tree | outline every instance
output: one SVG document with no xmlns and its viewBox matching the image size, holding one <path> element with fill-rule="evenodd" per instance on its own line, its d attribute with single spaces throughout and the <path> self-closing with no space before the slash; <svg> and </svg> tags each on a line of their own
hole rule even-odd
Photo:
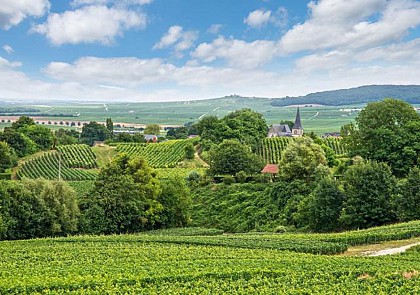
<svg viewBox="0 0 420 295">
<path fill-rule="evenodd" d="M 243 144 L 236 140 L 224 140 L 222 143 L 214 147 L 210 152 L 210 169 L 211 173 L 216 174 L 226 174 L 234 176 L 240 171 L 244 171 L 250 173 L 260 172 L 264 165 L 263 160 L 252 152 L 250 147 Z"/>
<path fill-rule="evenodd" d="M 17 158 L 14 151 L 7 143 L 8 142 L 0 141 L 0 173 L 2 173 L 7 169 L 11 168 L 17 164 Z"/>
<path fill-rule="evenodd" d="M 398 217 L 401 221 L 405 221 L 416 220 L 420 219 L 420 170 L 418 167 L 414 167 L 409 172 L 406 179 L 402 181 L 402 183 L 400 186 L 400 193 L 396 201 L 397 213 Z"/>
<path fill-rule="evenodd" d="M 309 196 L 300 203 L 299 208 L 300 222 L 309 229 L 318 232 L 330 232 L 339 229 L 338 220 L 339 219 L 345 196 L 340 186 L 339 182 L 329 177 L 327 177 L 320 180 L 315 188 Z"/>
<path fill-rule="evenodd" d="M 261 139 L 267 136 L 268 127 L 266 122 L 262 115 L 249 109 L 243 109 L 232 112 L 219 120 L 216 117 L 212 116 L 205 117 L 197 123 L 197 128 L 202 139 L 202 141 L 209 141 L 217 144 L 221 143 L 224 139 L 235 139 L 244 144 L 250 146 L 254 151 L 261 140 Z M 208 143 L 207 146 L 211 146 Z"/>
<path fill-rule="evenodd" d="M 38 149 L 36 144 L 29 138 L 24 134 L 17 131 L 11 128 L 6 127 L 3 133 L 0 133 L 0 141 L 4 141 L 8 143 L 8 145 L 14 149 L 18 157 L 21 157 L 35 153 Z"/>
<path fill-rule="evenodd" d="M 53 144 L 54 140 L 54 137 L 50 129 L 47 128 L 42 126 L 35 125 L 31 125 L 29 126 L 23 127 L 19 130 L 26 135 L 37 145 L 39 149 L 43 150 L 47 150 L 51 148 Z"/>
<path fill-rule="evenodd" d="M 91 123 L 85 124 L 82 128 L 81 138 L 81 142 L 85 143 L 89 145 L 92 145 L 94 141 L 103 141 L 111 136 L 108 129 L 104 126 L 103 125 L 93 121 L 89 122 Z"/>
<path fill-rule="evenodd" d="M 188 142 L 185 147 L 184 150 L 185 148 L 185 158 L 190 160 L 194 159 L 195 155 L 195 150 L 193 144 L 190 142 Z"/>
<path fill-rule="evenodd" d="M 378 161 L 387 163 L 391 168 L 394 174 L 398 176 L 403 176 L 407 174 L 410 168 L 416 165 L 420 152 L 420 117 L 416 112 L 411 105 L 406 102 L 389 98 L 379 102 L 370 103 L 361 111 L 356 119 L 356 125 L 352 124 L 344 126 L 341 131 L 344 137 L 344 141 L 347 145 L 351 156 L 359 155 L 366 159 Z"/>
<path fill-rule="evenodd" d="M 3 223 L 3 227 L 0 231 L 1 238 L 8 239 L 22 239 L 51 236 L 66 235 L 76 232 L 77 228 L 77 219 L 79 212 L 76 200 L 76 195 L 73 189 L 65 182 L 53 181 L 49 181 L 41 179 L 35 180 L 26 180 L 17 182 L 3 181 L 0 182 L 0 213 Z"/>
<path fill-rule="evenodd" d="M 166 136 L 169 139 L 186 139 L 188 136 L 188 129 L 185 127 L 179 127 L 177 128 L 169 128 L 169 129 Z"/>
<path fill-rule="evenodd" d="M 140 158 L 131 159 L 125 154 L 121 154 L 101 170 L 95 183 L 95 187 L 89 195 L 81 201 L 82 220 L 81 227 L 83 232 L 96 234 L 103 233 L 107 234 L 112 233 L 122 233 L 135 232 L 152 228 L 159 219 L 159 215 L 163 209 L 162 205 L 157 201 L 160 191 L 160 183 L 151 170 L 144 159 Z"/>
<path fill-rule="evenodd" d="M 74 144 L 78 143 L 80 135 L 80 133 L 75 130 L 68 130 L 61 128 L 55 132 L 56 144 L 59 145 L 67 145 Z"/>
<path fill-rule="evenodd" d="M 108 130 L 112 138 L 113 132 L 113 122 L 111 118 L 107 118 L 106 121 L 106 127 Z"/>
<path fill-rule="evenodd" d="M 35 125 L 35 123 L 33 119 L 29 117 L 25 116 L 21 116 L 19 119 L 12 123 L 12 124 L 11 128 L 18 131 L 22 128 L 30 126 Z"/>
<path fill-rule="evenodd" d="M 281 160 L 279 164 L 280 170 L 280 176 L 284 179 L 288 181 L 299 179 L 310 182 L 316 179 L 316 172 L 319 165 L 327 165 L 327 161 L 323 150 L 320 145 L 315 144 L 311 138 L 303 137 L 295 140 L 287 145 L 286 149 L 282 153 Z"/>
<path fill-rule="evenodd" d="M 179 227 L 186 226 L 190 222 L 191 216 L 191 209 L 192 203 L 189 189 L 187 187 L 184 179 L 175 177 L 162 182 L 162 191 L 159 195 L 158 200 L 163 206 L 163 210 L 159 219 L 159 227 L 169 228 L 172 227 Z"/>
<path fill-rule="evenodd" d="M 160 126 L 157 124 L 150 124 L 148 125 L 147 125 L 144 131 L 144 134 L 155 135 L 159 135 L 160 133 Z"/>
<path fill-rule="evenodd" d="M 392 205 L 392 200 L 395 192 L 396 180 L 392 174 L 390 168 L 387 164 L 369 161 L 360 161 L 348 169 L 343 178 L 345 194 L 346 198 L 343 204 L 343 209 L 340 216 L 340 222 L 346 228 L 350 229 L 365 228 L 386 224 L 396 220 L 395 209 Z"/>
</svg>

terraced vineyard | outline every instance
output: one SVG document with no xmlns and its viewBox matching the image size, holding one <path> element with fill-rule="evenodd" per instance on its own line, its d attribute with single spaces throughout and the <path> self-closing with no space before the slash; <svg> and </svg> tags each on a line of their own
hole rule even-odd
<svg viewBox="0 0 420 295">
<path fill-rule="evenodd" d="M 274 137 L 272 138 L 264 138 L 261 145 L 258 150 L 257 153 L 264 159 L 266 163 L 274 164 L 278 164 L 281 159 L 281 155 L 282 151 L 286 148 L 286 146 L 294 139 L 290 137 Z"/>
<path fill-rule="evenodd" d="M 16 176 L 19 180 L 24 177 L 29 178 L 59 179 L 59 166 L 61 161 L 61 179 L 68 181 L 92 180 L 96 178 L 97 173 L 85 170 L 86 169 L 97 168 L 96 159 L 89 146 L 85 145 L 71 145 L 69 146 L 59 147 L 58 151 L 51 151 L 30 159 L 23 164 L 19 169 Z"/>
<path fill-rule="evenodd" d="M 298 252 L 309 252 L 313 249 L 332 249 L 336 242 L 328 246 L 324 235 L 221 235 L 218 231 L 188 230 L 182 229 L 177 236 L 176 230 L 154 232 L 150 234 L 87 237 L 83 236 L 63 238 L 0 242 L 0 249 L 3 258 L 0 267 L 0 294 L 62 294 L 66 293 L 87 294 L 291 294 L 420 294 L 420 246 L 406 253 L 394 256 L 372 257 L 352 257 L 308 254 L 284 251 L 286 245 L 298 245 Z M 419 221 L 390 228 L 398 239 L 398 230 L 411 230 L 413 235 L 419 235 Z M 374 232 L 387 232 L 388 226 L 369 231 L 350 232 L 349 237 L 370 235 Z M 348 233 L 338 235 L 340 240 Z"/>
<path fill-rule="evenodd" d="M 266 163 L 274 164 L 278 164 L 281 159 L 281 154 L 288 144 L 295 139 L 291 137 L 274 137 L 272 138 L 264 138 L 260 146 L 256 152 L 264 159 Z M 324 143 L 333 150 L 335 154 L 339 155 L 343 155 L 347 154 L 347 150 L 342 143 L 342 139 L 338 138 L 333 138 L 329 138 L 323 139 Z"/>
<path fill-rule="evenodd" d="M 139 156 L 145 158 L 149 165 L 154 168 L 171 168 L 176 167 L 177 164 L 185 158 L 185 146 L 190 142 L 187 140 L 172 140 L 161 143 L 121 143 L 117 145 L 117 151 L 126 153 L 130 156 Z"/>
<path fill-rule="evenodd" d="M 335 154 L 340 155 L 344 155 L 348 153 L 348 151 L 347 149 L 342 142 L 342 140 L 341 138 L 337 138 L 332 137 L 324 139 L 324 143 L 333 150 Z"/>
</svg>

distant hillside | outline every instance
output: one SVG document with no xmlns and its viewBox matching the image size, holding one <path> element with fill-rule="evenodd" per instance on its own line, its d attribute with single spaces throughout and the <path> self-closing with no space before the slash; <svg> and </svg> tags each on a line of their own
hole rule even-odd
<svg viewBox="0 0 420 295">
<path fill-rule="evenodd" d="M 404 100 L 412 104 L 420 104 L 420 85 L 372 85 L 368 86 L 363 86 L 355 88 L 336 90 L 312 93 L 305 96 L 280 98 L 278 99 L 273 99 L 271 103 L 272 106 L 283 106 L 299 104 L 316 104 L 334 106 L 354 104 L 361 104 L 384 99 L 385 98 L 395 98 Z"/>
</svg>

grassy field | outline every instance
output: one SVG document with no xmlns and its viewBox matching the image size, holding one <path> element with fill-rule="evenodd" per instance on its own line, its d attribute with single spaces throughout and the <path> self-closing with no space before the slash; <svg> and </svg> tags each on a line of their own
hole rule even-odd
<svg viewBox="0 0 420 295">
<path fill-rule="evenodd" d="M 232 111 L 244 108 L 250 108 L 258 112 L 262 113 L 269 124 L 278 123 L 282 120 L 294 120 L 296 113 L 296 107 L 272 107 L 269 99 L 260 99 L 234 98 L 230 97 L 211 100 L 205 100 L 186 102 L 139 103 L 49 103 L 49 105 L 25 105 L 25 107 L 37 108 L 42 113 L 49 113 L 56 114 L 65 113 L 78 114 L 80 117 L 65 117 L 55 118 L 45 117 L 44 120 L 75 121 L 97 121 L 104 122 L 107 118 L 111 117 L 115 123 L 121 123 L 144 124 L 157 123 L 163 125 L 181 125 L 187 122 L 196 122 L 202 117 L 206 115 L 215 115 L 221 118 Z M 362 106 L 337 107 L 315 106 L 301 108 L 301 112 L 302 122 L 305 130 L 320 133 L 332 131 L 338 131 L 342 125 L 352 121 L 358 112 L 347 112 L 342 110 L 347 109 L 362 108 Z"/>
<path fill-rule="evenodd" d="M 298 252 L 303 252 L 312 247 L 325 247 L 325 243 L 319 235 L 248 235 L 222 235 L 217 231 L 180 229 L 133 235 L 103 236 L 85 236 L 50 239 L 39 239 L 23 241 L 0 241 L 0 249 L 2 256 L 0 267 L 0 294 L 207 294 L 420 294 L 420 247 L 414 248 L 406 253 L 394 256 L 372 257 L 354 257 L 331 255 L 317 255 L 284 251 L 284 245 L 293 244 L 302 246 Z M 418 222 L 405 225 L 418 232 Z M 387 228 L 378 228 L 379 233 Z M 359 235 L 371 234 L 362 231 Z M 342 235 L 336 239 L 342 240 Z"/>
<path fill-rule="evenodd" d="M 78 117 L 45 117 L 46 120 L 63 121 L 96 121 L 105 122 L 106 118 L 111 117 L 115 123 L 147 124 L 154 123 L 165 125 L 181 125 L 187 122 L 197 122 L 202 116 L 211 115 L 222 117 L 232 111 L 244 108 L 249 108 L 261 113 L 269 124 L 278 123 L 282 120 L 294 120 L 296 112 L 296 107 L 272 107 L 270 99 L 228 97 L 222 98 L 184 102 L 126 103 L 89 103 L 73 102 L 69 103 L 59 102 L 49 102 L 44 105 L 29 104 L 13 105 L 40 109 L 40 113 L 63 114 L 69 114 L 78 115 Z M 335 106 L 317 106 L 301 107 L 302 122 L 306 132 L 313 131 L 319 134 L 327 132 L 339 131 L 341 126 L 354 120 L 358 113 L 355 109 L 362 109 L 364 105 Z M 0 129 L 4 125 L 0 122 Z"/>
</svg>

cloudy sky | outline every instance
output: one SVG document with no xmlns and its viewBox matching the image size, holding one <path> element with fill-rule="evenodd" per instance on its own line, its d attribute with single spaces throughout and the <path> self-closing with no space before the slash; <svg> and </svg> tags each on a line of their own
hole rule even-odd
<svg viewBox="0 0 420 295">
<path fill-rule="evenodd" d="M 236 94 L 245 96 L 276 97 L 303 95 L 311 92 L 373 84 L 420 84 L 420 1 L 410 0 L 322 0 L 316 1 L 294 0 L 33 0 L 1 0 L 0 11 L 0 99 L 61 99 L 119 101 L 161 101 L 208 98 Z"/>
</svg>

